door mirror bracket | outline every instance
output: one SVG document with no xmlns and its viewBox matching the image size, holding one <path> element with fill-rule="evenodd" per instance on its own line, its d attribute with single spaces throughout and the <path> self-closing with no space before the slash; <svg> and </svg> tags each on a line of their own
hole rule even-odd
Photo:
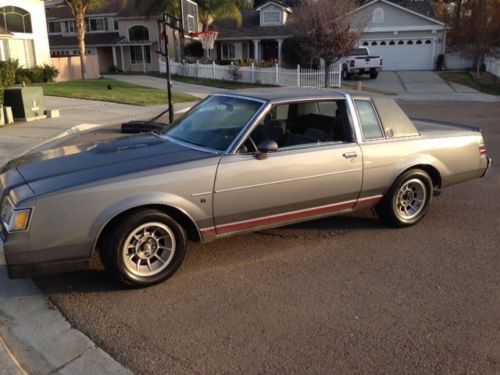
<svg viewBox="0 0 500 375">
<path fill-rule="evenodd" d="M 269 153 L 274 152 L 278 150 L 278 145 L 275 141 L 271 140 L 268 140 L 264 141 L 258 145 L 258 152 L 255 157 L 259 160 L 263 160 L 267 158 Z"/>
</svg>

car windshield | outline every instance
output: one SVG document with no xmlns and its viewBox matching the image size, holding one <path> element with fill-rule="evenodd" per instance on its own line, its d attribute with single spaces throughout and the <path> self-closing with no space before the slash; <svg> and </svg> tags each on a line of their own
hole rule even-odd
<svg viewBox="0 0 500 375">
<path fill-rule="evenodd" d="M 199 146 L 221 151 L 225 151 L 241 131 L 245 125 L 254 115 L 259 110 L 263 103 L 259 101 L 222 95 L 215 95 L 209 97 L 197 106 L 191 111 L 177 120 L 166 130 L 165 134 L 175 139 Z"/>
</svg>

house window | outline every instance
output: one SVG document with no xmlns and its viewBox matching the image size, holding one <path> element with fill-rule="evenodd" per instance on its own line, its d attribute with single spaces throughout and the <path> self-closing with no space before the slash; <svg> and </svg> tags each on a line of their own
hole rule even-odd
<svg viewBox="0 0 500 375">
<path fill-rule="evenodd" d="M 375 23 L 383 23 L 384 21 L 384 12 L 382 8 L 375 8 L 372 14 L 372 22 Z"/>
<path fill-rule="evenodd" d="M 149 46 L 131 46 L 130 49 L 131 64 L 136 64 L 151 63 L 151 59 L 150 48 Z M 144 50 L 144 54 L 143 56 L 143 52 Z"/>
<path fill-rule="evenodd" d="M 113 20 L 113 26 L 115 31 L 118 31 L 119 29 L 119 25 L 118 20 L 114 19 L 116 20 Z"/>
<path fill-rule="evenodd" d="M 68 21 L 65 21 L 65 27 L 66 33 L 75 33 L 75 22 L 72 20 Z"/>
<path fill-rule="evenodd" d="M 281 23 L 281 11 L 271 10 L 273 11 L 264 11 L 263 14 L 263 24 L 272 24 Z"/>
<path fill-rule="evenodd" d="M 222 44 L 222 49 L 221 58 L 224 60 L 228 60 L 235 59 L 235 47 L 234 43 L 230 43 L 224 42 Z"/>
<path fill-rule="evenodd" d="M 141 25 L 137 25 L 129 28 L 129 41 L 149 41 L 149 31 L 147 27 Z"/>
<path fill-rule="evenodd" d="M 48 22 L 48 33 L 50 34 L 54 34 L 61 33 L 62 31 L 60 22 L 56 22 L 52 21 L 50 22 Z"/>
<path fill-rule="evenodd" d="M 32 27 L 30 13 L 23 9 L 18 7 L 12 6 L 7 6 L 0 8 L 0 27 L 7 30 L 11 32 L 28 33 L 32 33 Z"/>
<path fill-rule="evenodd" d="M 107 31 L 108 27 L 107 18 L 86 18 L 85 21 L 86 29 L 88 32 L 92 32 Z"/>
<path fill-rule="evenodd" d="M 7 40 L 0 41 L 0 43 L 3 42 L 3 49 L 5 53 L 5 59 L 15 59 L 19 62 L 19 66 L 26 68 L 30 68 L 36 65 L 35 56 L 34 41 L 30 39 L 11 39 Z"/>
</svg>

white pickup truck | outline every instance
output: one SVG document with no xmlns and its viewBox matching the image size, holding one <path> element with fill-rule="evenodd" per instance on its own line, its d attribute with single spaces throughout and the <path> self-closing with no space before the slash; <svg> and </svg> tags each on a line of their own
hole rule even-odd
<svg viewBox="0 0 500 375">
<path fill-rule="evenodd" d="M 371 56 L 367 47 L 360 47 L 355 49 L 342 59 L 342 80 L 350 80 L 353 74 L 369 74 L 372 79 L 376 78 L 382 69 L 383 59 L 379 56 Z"/>
</svg>

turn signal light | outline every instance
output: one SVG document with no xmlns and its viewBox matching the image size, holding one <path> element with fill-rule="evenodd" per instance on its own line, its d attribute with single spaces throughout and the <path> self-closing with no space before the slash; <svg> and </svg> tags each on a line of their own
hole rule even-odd
<svg viewBox="0 0 500 375">
<path fill-rule="evenodd" d="M 27 228 L 29 220 L 30 215 L 30 211 L 31 210 L 28 209 L 24 210 L 19 210 L 15 211 L 13 217 L 11 230 L 24 230 Z"/>
</svg>

